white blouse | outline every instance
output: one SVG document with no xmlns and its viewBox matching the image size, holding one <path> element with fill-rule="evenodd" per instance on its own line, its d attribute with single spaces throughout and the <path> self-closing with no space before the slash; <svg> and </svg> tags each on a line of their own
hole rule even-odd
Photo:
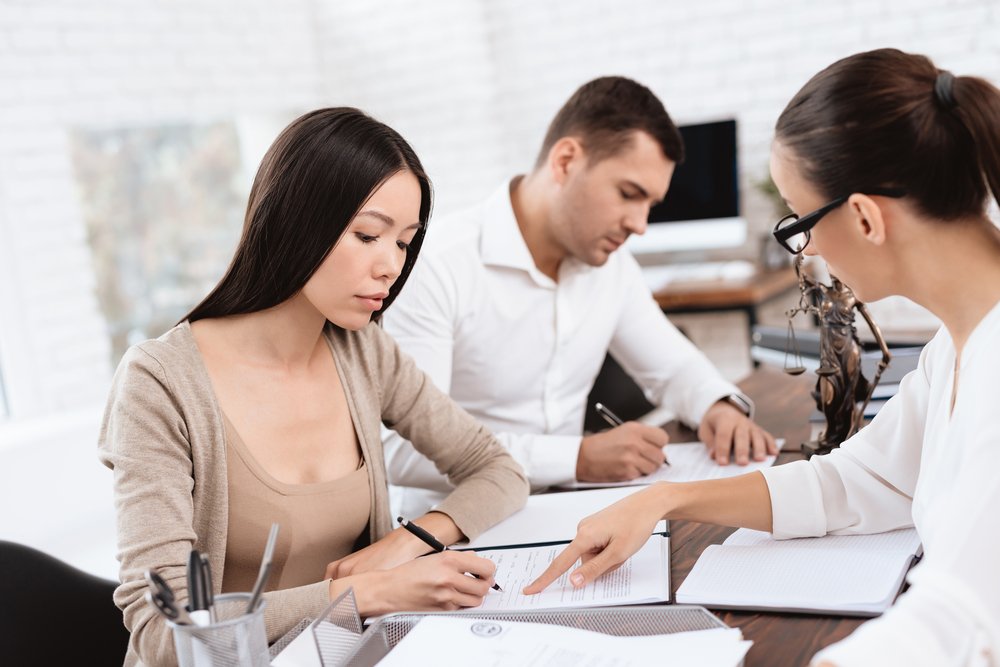
<svg viewBox="0 0 1000 667">
<path fill-rule="evenodd" d="M 956 349 L 944 327 L 924 349 L 917 369 L 905 377 L 898 393 L 881 410 L 873 422 L 830 454 L 764 471 L 772 502 L 774 536 L 779 538 L 880 532 L 915 525 L 924 546 L 923 560 L 907 575 L 911 587 L 884 616 L 866 623 L 846 639 L 821 651 L 813 660 L 826 660 L 842 667 L 853 665 L 1000 665 L 1000 402 L 1000 301 L 973 330 L 963 350 L 957 379 L 955 375 Z M 950 402 L 955 379 L 959 382 L 953 410 Z"/>
</svg>

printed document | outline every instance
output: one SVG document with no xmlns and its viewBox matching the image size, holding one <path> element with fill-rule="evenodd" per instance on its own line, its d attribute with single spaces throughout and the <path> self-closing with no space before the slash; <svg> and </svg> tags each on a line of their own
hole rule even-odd
<svg viewBox="0 0 1000 667">
<path fill-rule="evenodd" d="M 479 609 L 490 610 L 556 609 L 582 607 L 622 605 L 669 601 L 670 583 L 669 537 L 654 534 L 641 549 L 617 569 L 607 573 L 584 587 L 576 589 L 568 581 L 568 576 L 578 565 L 572 567 L 542 592 L 534 595 L 523 595 L 522 589 L 542 574 L 558 553 L 566 548 L 565 544 L 524 548 L 481 550 L 477 554 L 495 562 L 497 566 L 495 578 L 504 591 L 490 591 Z"/>
<path fill-rule="evenodd" d="M 662 481 L 671 482 L 686 482 L 733 477 L 769 467 L 775 462 L 776 456 L 768 456 L 762 461 L 751 460 L 747 465 L 739 465 L 732 462 L 725 466 L 719 465 L 709 456 L 705 445 L 699 441 L 690 443 L 670 443 L 664 449 L 671 464 L 662 466 L 652 473 L 629 481 L 600 483 L 596 482 L 575 482 L 565 485 L 564 488 L 580 489 L 647 485 Z M 784 444 L 784 439 L 777 439 L 779 450 Z"/>
<path fill-rule="evenodd" d="M 696 664 L 702 667 L 734 667 L 741 662 L 752 642 L 743 640 L 739 629 L 727 628 L 646 636 L 616 636 L 557 625 L 480 619 L 452 616 L 427 616 L 420 620 L 378 665 L 382 667 L 408 667 L 419 664 L 432 664 L 436 667 L 465 667 L 470 664 L 487 665 L 491 667 L 522 667 L 526 665 L 585 665 L 589 667 L 628 667 L 655 664 Z"/>
</svg>

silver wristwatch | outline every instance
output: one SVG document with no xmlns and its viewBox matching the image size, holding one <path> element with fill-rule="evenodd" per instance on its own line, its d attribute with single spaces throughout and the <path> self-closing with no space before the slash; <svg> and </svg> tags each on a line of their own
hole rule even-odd
<svg viewBox="0 0 1000 667">
<path fill-rule="evenodd" d="M 724 400 L 745 414 L 748 418 L 753 419 L 755 410 L 753 403 L 743 396 L 739 394 L 729 394 L 720 400 Z"/>
</svg>

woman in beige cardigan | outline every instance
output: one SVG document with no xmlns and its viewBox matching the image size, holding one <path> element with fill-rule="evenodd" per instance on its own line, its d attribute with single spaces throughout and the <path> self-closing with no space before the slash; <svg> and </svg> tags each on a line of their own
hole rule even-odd
<svg viewBox="0 0 1000 667">
<path fill-rule="evenodd" d="M 430 184 L 415 153 L 395 131 L 354 109 L 336 108 L 307 113 L 284 130 L 264 157 L 250 194 L 243 233 L 231 265 L 217 287 L 180 324 L 162 336 L 130 348 L 116 372 L 100 437 L 100 457 L 114 472 L 122 584 L 114 594 L 132 636 L 126 664 L 171 664 L 176 660 L 169 628 L 144 600 L 146 569 L 158 570 L 183 602 L 186 598 L 185 564 L 192 548 L 209 555 L 216 594 L 250 589 L 271 522 L 282 524 L 264 617 L 270 642 L 304 618 L 317 615 L 333 598 L 352 586 L 363 616 L 403 610 L 453 609 L 479 605 L 493 583 L 494 564 L 470 553 L 448 552 L 418 559 L 430 549 L 407 531 L 392 528 L 379 429 L 382 422 L 416 444 L 457 487 L 446 500 L 416 522 L 446 544 L 474 536 L 522 506 L 529 488 L 520 468 L 486 430 L 438 391 L 376 323 L 401 289 L 419 251 L 431 205 Z"/>
</svg>

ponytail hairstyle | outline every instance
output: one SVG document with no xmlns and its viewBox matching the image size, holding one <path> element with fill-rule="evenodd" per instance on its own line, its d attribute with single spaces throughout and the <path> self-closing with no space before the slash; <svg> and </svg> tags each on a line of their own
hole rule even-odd
<svg viewBox="0 0 1000 667">
<path fill-rule="evenodd" d="M 793 98 L 777 120 L 774 138 L 795 154 L 802 175 L 828 199 L 881 187 L 903 189 L 917 211 L 928 217 L 948 221 L 986 216 L 987 194 L 1000 202 L 1000 91 L 982 78 L 953 75 L 938 68 L 926 57 L 888 48 L 851 55 L 818 72 Z"/>
<path fill-rule="evenodd" d="M 395 130 L 351 107 L 319 109 L 301 116 L 283 130 L 265 154 L 251 188 L 242 235 L 231 263 L 219 283 L 184 319 L 193 322 L 201 319 L 256 312 L 276 306 L 298 293 L 341 238 L 353 218 L 377 188 L 397 172 L 409 171 L 417 178 L 422 193 L 418 219 L 422 223 L 407 250 L 404 265 L 381 310 L 372 315 L 377 322 L 405 284 L 422 244 L 431 206 L 431 184 L 411 146 Z"/>
</svg>

